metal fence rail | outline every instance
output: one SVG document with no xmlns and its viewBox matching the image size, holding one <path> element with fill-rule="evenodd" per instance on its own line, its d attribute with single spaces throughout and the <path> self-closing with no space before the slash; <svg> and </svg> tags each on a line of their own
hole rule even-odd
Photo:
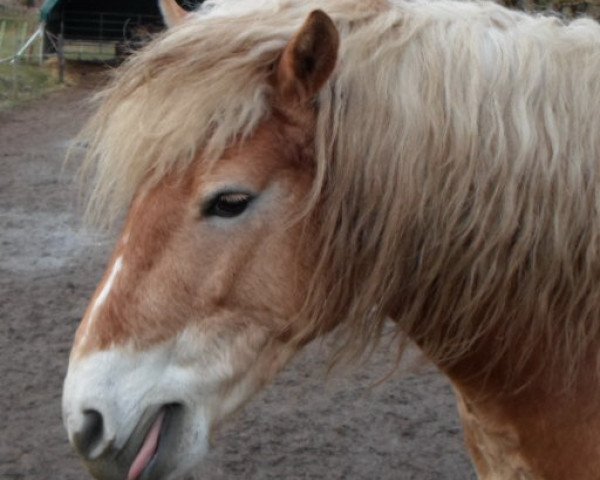
<svg viewBox="0 0 600 480">
<path fill-rule="evenodd" d="M 96 41 L 116 41 L 114 42 L 126 41 L 139 34 L 140 31 L 153 32 L 159 31 L 162 26 L 161 20 L 159 16 L 124 12 L 115 13 L 99 11 L 95 12 L 89 12 L 67 11 L 64 17 L 64 30 L 63 32 L 65 40 L 72 40 L 77 41 L 81 39 Z"/>
<path fill-rule="evenodd" d="M 124 56 L 129 52 L 138 48 L 149 40 L 152 36 L 163 28 L 161 16 L 126 12 L 84 11 L 69 11 L 64 12 L 60 25 L 53 24 L 51 29 L 53 33 L 46 31 L 43 50 L 45 55 L 57 53 L 63 64 L 65 59 L 90 60 L 108 60 Z"/>
</svg>

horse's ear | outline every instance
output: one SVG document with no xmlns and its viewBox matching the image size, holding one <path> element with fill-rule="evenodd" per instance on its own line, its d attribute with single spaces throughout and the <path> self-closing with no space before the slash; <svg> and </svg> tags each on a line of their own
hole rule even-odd
<svg viewBox="0 0 600 480">
<path fill-rule="evenodd" d="M 180 24 L 181 24 L 187 15 L 187 12 L 174 0 L 159 0 L 159 6 L 163 19 L 164 24 L 169 28 L 171 28 Z"/>
<path fill-rule="evenodd" d="M 338 32 L 333 22 L 327 14 L 320 10 L 315 10 L 309 16 L 301 28 L 292 39 L 284 50 L 277 67 L 276 87 L 283 101 L 302 102 L 310 100 L 316 95 L 330 76 L 335 68 L 340 40 Z"/>
</svg>

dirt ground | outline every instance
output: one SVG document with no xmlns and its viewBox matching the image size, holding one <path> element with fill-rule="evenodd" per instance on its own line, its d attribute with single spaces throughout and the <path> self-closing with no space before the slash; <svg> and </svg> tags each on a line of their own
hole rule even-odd
<svg viewBox="0 0 600 480">
<path fill-rule="evenodd" d="M 72 337 L 85 305 L 101 275 L 112 240 L 109 236 L 82 230 L 73 185 L 73 167 L 62 168 L 66 148 L 88 113 L 83 106 L 92 88 L 78 87 L 56 92 L 34 104 L 0 114 L 0 480 L 69 480 L 89 478 L 68 445 L 60 414 L 61 387 Z M 380 386 L 370 387 L 392 367 L 393 354 L 382 347 L 367 363 L 327 379 L 325 373 L 327 347 L 313 344 L 292 363 L 268 390 L 261 394 L 216 435 L 214 448 L 198 477 L 207 480 L 236 479 L 475 479 L 464 447 L 451 390 L 446 381 L 430 367 L 422 367 L 419 372 L 400 372 Z"/>
</svg>

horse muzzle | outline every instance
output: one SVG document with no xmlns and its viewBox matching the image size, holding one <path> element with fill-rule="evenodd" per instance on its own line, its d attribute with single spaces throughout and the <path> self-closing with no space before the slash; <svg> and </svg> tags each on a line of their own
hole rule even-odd
<svg viewBox="0 0 600 480">
<path fill-rule="evenodd" d="M 71 443 L 93 476 L 100 480 L 169 480 L 187 475 L 199 466 L 209 449 L 209 438 L 213 427 L 241 405 L 259 387 L 264 376 L 264 366 L 273 366 L 273 357 L 266 354 L 264 363 L 257 364 L 255 360 L 264 344 L 264 337 L 262 333 L 244 350 L 244 358 L 237 358 L 234 354 L 239 347 L 236 336 L 224 345 L 222 336 L 210 336 L 191 328 L 171 339 L 142 350 L 130 345 L 115 346 L 110 349 L 92 352 L 84 356 L 72 355 L 63 387 L 63 419 Z"/>
<path fill-rule="evenodd" d="M 71 358 L 63 390 L 63 420 L 70 442 L 92 475 L 99 480 L 169 480 L 186 465 L 185 458 L 194 454 L 194 458 L 201 459 L 205 451 L 204 432 L 208 429 L 202 409 L 193 403 L 194 391 L 194 370 L 170 361 L 175 357 L 170 343 L 144 352 L 126 348 L 118 348 L 93 353 L 84 358 Z"/>
</svg>

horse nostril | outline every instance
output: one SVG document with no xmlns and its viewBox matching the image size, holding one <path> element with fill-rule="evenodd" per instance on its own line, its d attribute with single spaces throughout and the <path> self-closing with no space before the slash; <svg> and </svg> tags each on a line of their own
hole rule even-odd
<svg viewBox="0 0 600 480">
<path fill-rule="evenodd" d="M 93 451 L 102 441 L 104 428 L 102 415 L 97 410 L 87 410 L 83 412 L 83 420 L 80 427 L 73 435 L 73 443 L 78 453 L 89 460 L 92 455 Z"/>
</svg>

